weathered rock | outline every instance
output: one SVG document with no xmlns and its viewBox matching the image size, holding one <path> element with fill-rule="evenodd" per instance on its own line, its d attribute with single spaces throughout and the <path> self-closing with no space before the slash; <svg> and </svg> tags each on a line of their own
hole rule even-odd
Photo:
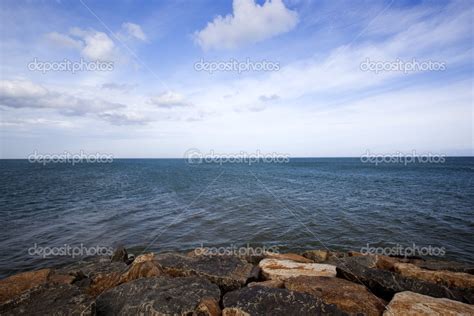
<svg viewBox="0 0 474 316">
<path fill-rule="evenodd" d="M 411 263 L 423 269 L 434 270 L 443 270 L 457 272 L 461 272 L 465 273 L 474 274 L 474 265 L 465 263 L 449 261 L 433 260 L 410 260 L 409 264 Z"/>
<path fill-rule="evenodd" d="M 159 266 L 152 260 L 147 261 L 134 261 L 130 267 L 126 272 L 121 275 L 119 283 L 129 282 L 136 279 L 143 278 L 159 276 L 163 274 L 163 272 Z M 141 258 L 139 256 L 137 259 Z"/>
<path fill-rule="evenodd" d="M 112 255 L 111 260 L 111 262 L 127 262 L 128 260 L 128 254 L 125 248 L 121 246 L 116 249 Z"/>
<path fill-rule="evenodd" d="M 278 253 L 273 253 L 270 252 L 266 253 L 265 258 L 273 259 L 286 260 L 290 260 L 295 262 L 306 263 L 313 263 L 313 261 L 300 255 L 293 253 L 286 253 L 282 254 Z"/>
<path fill-rule="evenodd" d="M 191 257 L 208 256 L 206 257 L 215 256 L 222 256 L 226 257 L 230 256 L 234 256 L 253 264 L 258 264 L 261 260 L 265 258 L 265 253 L 261 252 L 255 252 L 249 251 L 241 253 L 238 252 L 234 253 L 231 252 L 226 254 L 220 254 L 211 252 L 208 248 L 203 247 L 201 248 L 197 248 L 193 250 L 186 253 L 186 256 Z"/>
<path fill-rule="evenodd" d="M 327 264 L 331 264 L 336 266 L 339 267 L 344 267 L 348 264 L 356 263 L 365 267 L 370 268 L 375 268 L 377 264 L 377 257 L 373 255 L 359 255 L 357 256 L 348 256 L 340 257 L 330 256 L 330 257 L 326 262 Z"/>
<path fill-rule="evenodd" d="M 302 254 L 303 256 L 304 257 L 309 259 L 316 263 L 322 263 L 327 261 L 330 255 L 330 251 L 326 250 L 308 250 L 310 251 L 306 251 Z"/>
<path fill-rule="evenodd" d="M 327 276 L 332 277 L 336 276 L 336 267 L 332 265 L 325 264 L 311 263 L 300 263 L 288 260 L 268 259 L 263 259 L 259 264 L 262 274 L 266 279 L 275 280 L 285 280 L 291 277 L 304 276 Z"/>
<path fill-rule="evenodd" d="M 395 271 L 403 276 L 408 277 L 414 278 L 433 283 L 442 284 L 451 287 L 470 288 L 474 288 L 474 275 L 469 274 L 460 272 L 456 272 L 439 270 L 437 271 L 422 269 L 412 264 L 406 263 L 395 263 L 394 266 Z"/>
<path fill-rule="evenodd" d="M 247 285 L 249 287 L 260 286 L 274 288 L 284 288 L 284 283 L 283 281 L 275 280 L 266 280 L 268 281 L 256 282 L 252 282 Z"/>
<path fill-rule="evenodd" d="M 108 289 L 118 285 L 121 283 L 121 275 L 126 272 L 128 268 L 127 264 L 123 262 L 110 262 L 110 260 L 103 260 L 103 258 L 98 258 L 88 261 L 82 261 L 60 269 L 61 273 L 71 275 L 75 277 L 75 285 L 86 287 L 89 294 L 95 296 Z"/>
<path fill-rule="evenodd" d="M 331 277 L 314 277 L 300 276 L 302 277 L 290 278 L 285 283 L 285 288 L 294 291 L 307 293 L 321 299 L 324 303 L 336 305 L 339 309 L 351 315 L 363 314 L 369 316 L 374 316 L 381 315 L 385 308 L 385 302 L 371 293 L 362 285 L 347 281 L 343 279 Z"/>
<path fill-rule="evenodd" d="M 79 316 L 94 315 L 94 303 L 93 298 L 84 293 L 80 288 L 73 285 L 66 284 L 58 285 L 45 284 L 28 291 L 24 293 L 15 299 L 10 301 L 6 304 L 0 305 L 0 315 L 53 315 L 58 316 L 75 315 Z"/>
<path fill-rule="evenodd" d="M 363 284 L 369 288 L 371 292 L 386 300 L 390 300 L 396 292 L 410 291 L 439 298 L 444 297 L 455 300 L 472 304 L 474 301 L 474 294 L 472 290 L 455 288 L 448 288 L 448 287 L 419 280 L 402 276 L 396 273 L 380 269 L 368 268 L 356 262 L 358 261 L 345 260 L 345 266 L 337 266 L 337 276 L 344 278 L 350 281 Z"/>
<path fill-rule="evenodd" d="M 387 311 L 382 315 L 387 316 L 403 316 L 410 315 L 414 316 L 449 315 L 453 316 L 458 315 L 474 315 L 474 306 L 443 298 L 436 298 L 412 292 L 406 291 L 405 292 L 397 293 L 387 307 Z"/>
<path fill-rule="evenodd" d="M 205 277 L 225 291 L 236 289 L 243 286 L 254 277 L 256 271 L 252 265 L 237 257 L 233 256 L 201 256 L 191 257 L 174 253 L 156 255 L 155 260 L 166 274 L 173 276 L 190 276 L 195 275 Z"/>
<path fill-rule="evenodd" d="M 69 284 L 73 282 L 75 278 L 72 276 L 66 274 L 62 274 L 52 269 L 40 269 L 42 270 L 31 271 L 20 273 L 1 280 L 0 281 L 0 303 L 3 303 L 16 297 L 26 291 L 35 287 L 45 284 Z"/>
<path fill-rule="evenodd" d="M 129 282 L 108 290 L 100 295 L 96 301 L 96 315 L 196 315 L 199 310 L 204 313 L 201 315 L 215 315 L 219 313 L 218 304 L 220 297 L 220 289 L 205 278 L 193 277 L 179 277 L 175 278 L 163 277 L 155 277 L 153 278 L 143 278 Z"/>
<path fill-rule="evenodd" d="M 288 290 L 256 286 L 254 287 L 247 287 L 225 294 L 223 301 L 223 316 L 260 315 L 280 315 L 284 316 L 291 315 L 347 315 L 333 305 L 328 305 L 308 294 L 295 292 Z"/>
</svg>

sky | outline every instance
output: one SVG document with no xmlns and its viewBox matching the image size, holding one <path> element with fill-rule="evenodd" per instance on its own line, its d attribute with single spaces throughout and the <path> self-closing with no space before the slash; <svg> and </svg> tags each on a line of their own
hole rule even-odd
<svg viewBox="0 0 474 316">
<path fill-rule="evenodd" d="M 257 1 L 251 0 L 139 1 L 64 1 L 5 0 L 0 2 L 0 118 L 0 158 L 26 158 L 34 152 L 46 154 L 81 152 L 109 154 L 116 158 L 181 158 L 191 148 L 219 154 L 250 153 L 277 153 L 294 157 L 358 157 L 367 152 L 383 154 L 417 152 L 471 157 L 474 153 L 473 130 L 473 1 L 335 1 L 289 0 Z"/>
</svg>

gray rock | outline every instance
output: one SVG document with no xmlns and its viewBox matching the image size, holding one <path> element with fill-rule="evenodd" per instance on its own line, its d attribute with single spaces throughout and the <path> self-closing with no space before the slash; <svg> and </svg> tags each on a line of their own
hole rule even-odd
<svg viewBox="0 0 474 316">
<path fill-rule="evenodd" d="M 201 256 L 191 257 L 174 253 L 155 255 L 155 260 L 165 273 L 172 276 L 192 276 L 194 275 L 204 277 L 216 284 L 224 291 L 234 290 L 243 286 L 250 280 L 255 278 L 256 272 L 255 267 L 244 260 L 234 256 Z"/>
<path fill-rule="evenodd" d="M 180 277 L 176 278 L 164 277 L 154 277 L 135 280 L 110 289 L 99 296 L 96 301 L 96 315 L 196 315 L 200 309 L 201 303 L 212 301 L 217 308 L 220 297 L 220 289 L 205 278 L 193 277 Z M 202 315 L 212 315 L 213 313 L 207 312 Z"/>
<path fill-rule="evenodd" d="M 92 297 L 86 294 L 77 286 L 67 284 L 57 285 L 51 285 L 47 284 L 33 289 L 23 294 L 18 298 L 0 306 L 0 315 L 52 315 L 56 316 L 77 315 L 94 315 L 94 301 Z"/>
<path fill-rule="evenodd" d="M 471 304 L 474 304 L 474 293 L 472 289 L 449 288 L 445 286 L 422 281 L 417 279 L 405 277 L 390 271 L 372 268 L 367 267 L 348 257 L 344 262 L 344 265 L 337 266 L 337 276 L 344 278 L 350 281 L 363 284 L 369 288 L 372 292 L 388 301 L 392 298 L 395 293 L 409 291 L 431 296 L 437 298 L 447 298 Z"/>
<path fill-rule="evenodd" d="M 223 301 L 224 308 L 222 316 L 245 315 L 272 315 L 276 316 L 280 315 L 284 316 L 293 315 L 348 315 L 341 311 L 334 305 L 328 305 L 308 294 L 290 291 L 286 289 L 281 289 L 256 286 L 252 287 L 247 287 L 225 294 Z"/>
</svg>

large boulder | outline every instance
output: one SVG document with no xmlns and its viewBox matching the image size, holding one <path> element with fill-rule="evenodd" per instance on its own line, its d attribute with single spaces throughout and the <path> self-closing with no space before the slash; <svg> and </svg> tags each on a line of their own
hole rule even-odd
<svg viewBox="0 0 474 316">
<path fill-rule="evenodd" d="M 216 316 L 220 314 L 219 302 L 220 298 L 220 291 L 217 285 L 213 284 L 205 278 L 193 277 L 179 277 L 175 278 L 165 277 L 156 277 L 152 278 L 143 278 L 129 282 L 108 290 L 100 295 L 96 300 L 96 309 L 97 315 L 198 315 L 209 315 Z"/>
<path fill-rule="evenodd" d="M 31 271 L 20 273 L 0 280 L 0 304 L 12 299 L 28 290 L 38 286 L 50 283 L 53 284 L 69 284 L 74 281 L 74 277 L 66 274 L 62 274 L 52 269 L 40 269 L 42 270 Z"/>
<path fill-rule="evenodd" d="M 443 298 L 436 298 L 412 292 L 407 291 L 398 293 L 397 292 L 387 307 L 387 311 L 382 315 L 387 316 L 420 316 L 443 315 L 449 316 L 462 315 L 474 315 L 474 306 Z"/>
<path fill-rule="evenodd" d="M 361 314 L 369 316 L 375 316 L 382 315 L 385 308 L 385 302 L 381 299 L 375 296 L 362 285 L 347 281 L 343 279 L 331 277 L 313 277 L 302 276 L 288 279 L 285 283 L 285 288 L 294 291 L 307 293 L 323 301 L 328 304 L 334 304 L 341 310 L 351 315 L 357 315 Z"/>
<path fill-rule="evenodd" d="M 74 315 L 81 316 L 94 315 L 94 302 L 93 298 L 85 293 L 77 286 L 66 284 L 44 284 L 22 294 L 22 295 L 0 306 L 0 315 L 48 315 L 61 316 Z"/>
<path fill-rule="evenodd" d="M 472 289 L 448 288 L 448 287 L 412 278 L 405 277 L 396 273 L 381 269 L 369 268 L 360 264 L 355 261 L 346 260 L 344 266 L 337 266 L 337 275 L 350 281 L 363 284 L 371 290 L 374 294 L 387 300 L 391 299 L 395 293 L 406 291 L 410 291 L 435 297 L 441 298 L 443 297 L 472 304 L 474 301 L 474 294 Z"/>
<path fill-rule="evenodd" d="M 407 263 L 396 263 L 394 266 L 395 271 L 403 276 L 407 277 L 416 278 L 425 281 L 433 283 L 441 284 L 445 285 L 449 287 L 470 288 L 474 288 L 474 275 L 466 273 L 440 270 L 429 270 L 420 268 L 415 265 Z"/>
<path fill-rule="evenodd" d="M 224 308 L 222 315 L 225 316 L 263 315 L 285 316 L 290 315 L 346 315 L 335 306 L 326 304 L 310 295 L 305 293 L 294 292 L 286 289 L 281 289 L 256 286 L 254 287 L 245 287 L 235 291 L 225 294 L 223 301 Z"/>
<path fill-rule="evenodd" d="M 204 277 L 216 284 L 225 291 L 236 289 L 242 287 L 250 280 L 259 277 L 253 265 L 235 256 L 197 256 L 193 257 L 172 253 L 155 255 L 155 261 L 166 274 L 173 276 L 192 276 L 194 275 Z"/>
<path fill-rule="evenodd" d="M 300 263 L 288 260 L 269 259 L 265 259 L 259 262 L 259 266 L 261 270 L 262 275 L 267 279 L 274 280 L 285 280 L 292 277 L 303 276 L 327 276 L 332 277 L 336 276 L 336 267 L 332 265 L 325 264 L 311 263 Z"/>
</svg>

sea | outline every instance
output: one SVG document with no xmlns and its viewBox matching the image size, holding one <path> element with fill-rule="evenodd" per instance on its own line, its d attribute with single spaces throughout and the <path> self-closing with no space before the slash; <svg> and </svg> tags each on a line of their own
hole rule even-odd
<svg viewBox="0 0 474 316">
<path fill-rule="evenodd" d="M 50 266 L 58 266 L 91 256 L 104 255 L 113 248 L 122 245 L 136 255 L 145 252 L 188 251 L 199 247 L 214 251 L 233 250 L 258 251 L 262 249 L 297 252 L 308 249 L 327 249 L 345 251 L 360 251 L 395 255 L 400 254 L 474 263 L 474 157 L 447 157 L 443 162 L 373 163 L 356 158 L 297 158 L 276 162 L 224 162 L 220 161 L 198 162 L 185 159 L 116 159 L 108 162 L 42 163 L 25 160 L 0 160 L 0 279 L 19 272 Z"/>
</svg>

